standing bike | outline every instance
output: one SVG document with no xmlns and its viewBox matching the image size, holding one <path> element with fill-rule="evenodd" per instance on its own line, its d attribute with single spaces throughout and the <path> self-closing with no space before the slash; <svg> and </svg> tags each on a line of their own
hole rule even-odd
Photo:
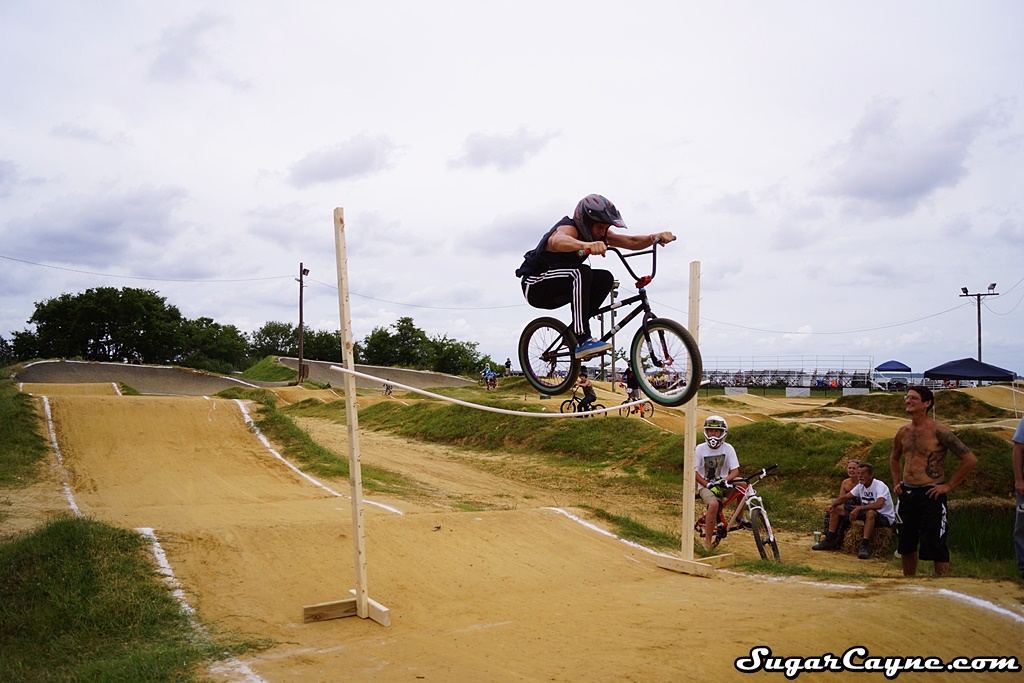
<svg viewBox="0 0 1024 683">
<path fill-rule="evenodd" d="M 632 307 L 620 323 L 614 326 L 600 338 L 606 342 L 635 318 L 642 315 L 640 326 L 629 345 L 629 362 L 643 392 L 656 403 L 666 406 L 680 406 L 693 398 L 699 390 L 702 376 L 702 362 L 698 346 L 690 333 L 679 322 L 655 316 L 651 308 L 646 289 L 655 276 L 658 241 L 650 249 L 624 254 L 617 248 L 609 247 L 606 251 L 617 256 L 635 282 L 637 294 L 615 302 L 596 311 L 595 316 L 624 307 Z M 575 355 L 577 340 L 570 326 L 555 318 L 543 317 L 531 321 L 522 332 L 518 347 L 519 360 L 527 381 L 540 392 L 550 395 L 565 393 L 574 383 L 580 370 L 580 360 Z M 637 276 L 626 259 L 651 254 L 651 275 Z"/>
<path fill-rule="evenodd" d="M 762 469 L 751 477 L 733 479 L 731 483 L 735 485 L 735 491 L 720 505 L 718 519 L 711 544 L 715 548 L 728 532 L 747 528 L 741 519 L 745 510 L 761 560 L 769 559 L 768 552 L 770 548 L 774 562 L 782 563 L 776 539 L 761 498 L 754 489 L 754 484 L 765 478 L 770 471 L 778 467 L 778 463 Z M 700 538 L 704 538 L 706 513 L 697 520 L 694 527 Z M 735 503 L 735 509 L 727 522 L 725 516 L 725 509 Z"/>
</svg>

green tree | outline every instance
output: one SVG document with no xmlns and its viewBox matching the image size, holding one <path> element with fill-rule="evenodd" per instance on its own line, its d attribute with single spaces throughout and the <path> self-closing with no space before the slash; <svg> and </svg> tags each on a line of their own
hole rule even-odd
<svg viewBox="0 0 1024 683">
<path fill-rule="evenodd" d="M 195 320 L 184 320 L 183 325 L 185 355 L 180 359 L 182 365 L 224 373 L 240 368 L 249 351 L 249 339 L 233 325 L 221 325 L 206 317 L 201 317 Z"/>
<path fill-rule="evenodd" d="M 15 362 L 15 358 L 13 345 L 2 336 L 0 336 L 0 368 L 11 364 Z"/>
<path fill-rule="evenodd" d="M 423 369 L 431 369 L 432 345 L 426 334 L 416 327 L 411 317 L 403 317 L 389 327 L 395 331 L 393 333 L 384 328 L 375 328 L 365 339 L 359 349 L 360 361 L 365 364 Z"/>
<path fill-rule="evenodd" d="M 14 334 L 14 347 L 17 358 L 79 358 L 96 361 L 117 361 L 137 358 L 152 362 L 168 362 L 178 357 L 183 349 L 182 318 L 178 308 L 169 305 L 156 291 L 130 288 L 95 288 L 76 295 L 67 294 L 36 304 L 35 312 L 27 321 L 35 326 L 35 331 L 26 330 Z"/>
<path fill-rule="evenodd" d="M 307 329 L 304 333 L 303 343 L 304 359 L 333 362 L 342 362 L 342 351 L 340 335 L 340 331 L 311 331 Z"/>
<path fill-rule="evenodd" d="M 475 374 L 482 370 L 484 363 L 477 349 L 477 342 L 459 342 L 444 335 L 432 337 L 431 369 L 435 371 L 454 375 Z"/>
<path fill-rule="evenodd" d="M 279 322 L 267 322 L 258 330 L 251 334 L 250 355 L 256 358 L 262 358 L 268 355 L 298 357 L 298 330 L 289 323 Z"/>
</svg>

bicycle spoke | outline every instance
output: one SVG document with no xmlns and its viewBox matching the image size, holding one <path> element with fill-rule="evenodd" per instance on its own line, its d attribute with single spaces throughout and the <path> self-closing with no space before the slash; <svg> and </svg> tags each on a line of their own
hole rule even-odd
<svg viewBox="0 0 1024 683">
<path fill-rule="evenodd" d="M 630 350 L 630 360 L 632 368 L 639 382 L 641 390 L 656 403 L 668 406 L 682 405 L 694 397 L 699 389 L 702 375 L 702 364 L 698 347 L 690 334 L 680 324 L 668 319 L 658 318 L 650 321 L 639 329 L 633 339 Z"/>
<path fill-rule="evenodd" d="M 562 322 L 552 318 L 539 318 L 527 325 L 521 336 L 519 344 L 519 356 L 524 375 L 530 384 L 539 391 L 550 395 L 564 393 L 574 384 L 579 371 L 579 361 L 575 359 L 574 352 L 576 344 L 575 336 Z"/>
</svg>

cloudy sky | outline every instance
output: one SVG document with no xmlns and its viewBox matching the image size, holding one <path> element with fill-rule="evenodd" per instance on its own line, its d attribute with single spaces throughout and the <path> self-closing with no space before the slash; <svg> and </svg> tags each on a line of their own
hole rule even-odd
<svg viewBox="0 0 1024 683">
<path fill-rule="evenodd" d="M 407 315 L 429 334 L 473 342 L 497 360 L 513 356 L 522 326 L 539 313 L 525 304 L 514 272 L 526 250 L 585 194 L 602 192 L 618 205 L 631 231 L 673 230 L 679 239 L 660 254 L 658 275 L 650 289 L 657 313 L 687 323 L 689 262 L 701 262 L 700 341 L 707 366 L 829 366 L 901 360 L 917 371 L 977 353 L 977 299 L 958 296 L 996 284 L 999 296 L 982 299 L 983 360 L 1024 374 L 1024 61 L 1024 4 L 1013 0 L 810 2 L 583 1 L 258 1 L 2 0 L 0 15 L 0 337 L 25 328 L 37 302 L 97 286 L 155 289 L 188 318 L 208 317 L 250 333 L 269 321 L 298 322 L 298 263 L 310 270 L 304 298 L 305 321 L 314 329 L 339 329 L 333 208 L 345 208 L 355 339 Z M 626 275 L 610 259 L 593 264 Z"/>
</svg>

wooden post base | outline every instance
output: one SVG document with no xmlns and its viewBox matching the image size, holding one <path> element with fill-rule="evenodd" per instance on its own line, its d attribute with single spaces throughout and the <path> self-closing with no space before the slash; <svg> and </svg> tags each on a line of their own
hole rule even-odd
<svg viewBox="0 0 1024 683">
<path fill-rule="evenodd" d="M 353 598 L 304 606 L 303 611 L 303 624 L 353 616 L 358 616 L 357 598 Z M 368 612 L 367 617 L 381 625 L 387 627 L 391 625 L 390 610 L 377 602 L 368 598 Z"/>
<path fill-rule="evenodd" d="M 655 561 L 658 567 L 672 571 L 706 577 L 711 576 L 713 570 L 732 565 L 735 557 L 731 554 L 723 554 L 703 558 L 699 561 L 686 560 L 679 558 L 664 556 L 658 556 Z"/>
</svg>

